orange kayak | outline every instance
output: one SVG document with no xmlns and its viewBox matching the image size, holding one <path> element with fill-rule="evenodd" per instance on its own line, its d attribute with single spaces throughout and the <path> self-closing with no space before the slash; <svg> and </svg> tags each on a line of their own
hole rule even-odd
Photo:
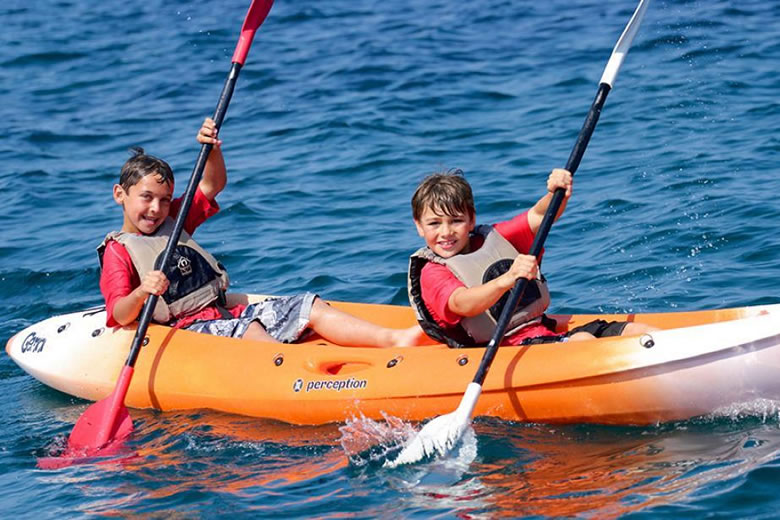
<svg viewBox="0 0 780 520">
<path fill-rule="evenodd" d="M 518 421 L 557 423 L 649 424 L 727 412 L 736 405 L 780 398 L 780 304 L 707 311 L 619 315 L 555 315 L 562 330 L 595 319 L 641 321 L 664 329 L 649 335 L 521 347 L 501 346 L 485 381 L 474 414 Z M 455 410 L 484 353 L 484 348 L 451 349 L 439 344 L 404 348 L 350 348 L 333 345 L 316 336 L 298 344 L 284 345 L 223 338 L 153 324 L 148 331 L 148 343 L 141 350 L 126 400 L 127 407 L 178 410 L 204 408 L 297 424 L 320 424 L 362 417 L 381 419 L 384 414 L 408 420 L 423 420 Z M 48 318 L 19 332 L 7 342 L 6 352 L 22 369 L 47 386 L 86 400 L 101 400 L 113 391 L 134 334 L 134 328 L 105 328 L 105 311 L 95 309 Z M 371 304 L 331 302 L 334 306 L 373 322 L 392 327 L 408 327 L 415 321 L 410 307 Z"/>
</svg>

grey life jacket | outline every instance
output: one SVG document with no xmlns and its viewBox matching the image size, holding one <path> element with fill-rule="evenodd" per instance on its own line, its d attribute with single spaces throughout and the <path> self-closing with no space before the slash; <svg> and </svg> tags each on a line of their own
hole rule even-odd
<svg viewBox="0 0 780 520">
<path fill-rule="evenodd" d="M 163 270 L 169 281 L 169 287 L 157 301 L 153 316 L 154 322 L 165 323 L 192 314 L 212 304 L 224 302 L 224 293 L 230 282 L 224 266 L 194 241 L 186 231 L 182 230 L 179 241 L 173 252 L 170 264 Z M 107 242 L 114 239 L 125 247 L 141 280 L 148 271 L 160 270 L 159 263 L 174 227 L 174 221 L 169 216 L 160 227 L 151 235 L 140 235 L 121 231 L 109 233 L 97 249 L 101 267 Z"/>
<path fill-rule="evenodd" d="M 408 290 L 410 303 L 422 328 L 429 336 L 457 348 L 467 346 L 483 345 L 489 341 L 495 331 L 497 321 L 505 304 L 509 297 L 509 290 L 491 308 L 476 316 L 462 318 L 457 327 L 445 329 L 437 324 L 423 301 L 420 283 L 422 269 L 427 262 L 434 262 L 444 265 L 467 287 L 479 286 L 507 272 L 518 254 L 514 246 L 490 225 L 477 226 L 474 233 L 485 237 L 483 246 L 473 252 L 457 255 L 446 259 L 437 255 L 427 247 L 422 248 L 410 256 L 408 279 Z M 505 337 L 532 323 L 542 321 L 544 311 L 549 306 L 550 298 L 545 279 L 540 273 L 537 279 L 529 281 L 522 298 L 510 319 Z"/>
</svg>

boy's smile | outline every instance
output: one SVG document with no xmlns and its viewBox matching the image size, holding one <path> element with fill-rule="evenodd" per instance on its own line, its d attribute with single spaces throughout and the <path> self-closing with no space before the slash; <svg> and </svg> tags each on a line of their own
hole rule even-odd
<svg viewBox="0 0 780 520">
<path fill-rule="evenodd" d="M 467 213 L 458 213 L 454 215 L 441 215 L 436 213 L 430 208 L 426 208 L 422 214 L 420 220 L 415 222 L 419 235 L 424 238 L 427 246 L 436 254 L 444 258 L 450 258 L 468 249 L 470 234 L 475 226 L 475 218 Z"/>
<path fill-rule="evenodd" d="M 157 175 L 145 175 L 141 180 L 126 191 L 119 185 L 114 185 L 114 198 L 117 203 L 123 206 L 124 214 L 124 222 L 122 231 L 147 235 L 154 233 L 169 214 L 172 195 L 172 186 L 166 182 L 160 182 L 161 177 Z"/>
</svg>

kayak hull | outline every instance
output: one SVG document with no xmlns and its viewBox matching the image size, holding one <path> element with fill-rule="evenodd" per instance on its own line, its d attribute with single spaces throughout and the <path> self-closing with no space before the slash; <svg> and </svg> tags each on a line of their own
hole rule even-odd
<svg viewBox="0 0 780 520">
<path fill-rule="evenodd" d="M 740 404 L 780 400 L 780 305 L 707 311 L 630 315 L 554 316 L 562 329 L 596 319 L 642 321 L 665 329 L 649 335 L 520 347 L 506 346 L 498 350 L 475 410 L 475 416 L 492 416 L 507 420 L 546 423 L 651 424 L 727 412 Z M 210 336 L 152 324 L 147 331 L 148 343 L 141 350 L 125 403 L 128 407 L 164 410 L 208 409 L 299 424 L 320 424 L 362 417 L 380 419 L 387 415 L 409 420 L 423 420 L 455 410 L 484 353 L 484 348 L 452 349 L 437 344 L 406 348 L 350 348 L 333 345 L 316 336 L 291 346 Z M 76 397 L 96 401 L 112 393 L 135 332 L 134 328 L 105 328 L 105 311 L 97 309 L 53 317 L 24 329 L 7 342 L 6 352 L 21 368 L 46 385 Z M 409 307 L 332 302 L 334 306 L 386 326 L 405 327 L 415 323 Z"/>
</svg>

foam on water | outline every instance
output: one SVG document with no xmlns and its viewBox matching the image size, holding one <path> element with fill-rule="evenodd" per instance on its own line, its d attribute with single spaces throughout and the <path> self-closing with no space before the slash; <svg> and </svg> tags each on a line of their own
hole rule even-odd
<svg viewBox="0 0 780 520">
<path fill-rule="evenodd" d="M 419 429 L 407 421 L 382 413 L 384 421 L 377 421 L 364 417 L 349 419 L 339 430 L 341 434 L 339 443 L 352 464 L 357 467 L 368 465 L 384 465 L 385 462 L 390 461 L 419 433 Z M 467 427 L 458 443 L 451 449 L 445 457 L 428 457 L 417 466 L 426 466 L 426 475 L 430 470 L 464 471 L 477 455 L 477 446 L 476 437 L 472 428 Z"/>
<path fill-rule="evenodd" d="M 761 398 L 756 399 L 748 402 L 731 404 L 714 410 L 708 417 L 714 419 L 727 417 L 733 421 L 739 421 L 751 418 L 756 418 L 767 424 L 780 424 L 780 402 Z"/>
</svg>

